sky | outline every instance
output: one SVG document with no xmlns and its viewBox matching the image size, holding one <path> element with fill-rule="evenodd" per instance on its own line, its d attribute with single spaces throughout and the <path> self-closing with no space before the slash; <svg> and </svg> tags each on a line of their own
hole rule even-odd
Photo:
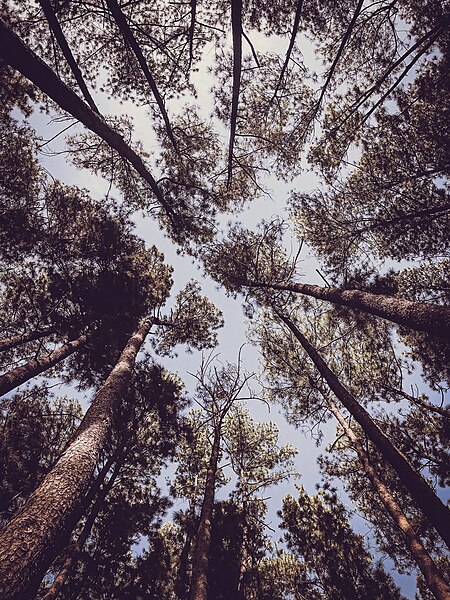
<svg viewBox="0 0 450 600">
<path fill-rule="evenodd" d="M 204 276 L 201 267 L 188 256 L 179 254 L 176 247 L 160 230 L 156 222 L 147 216 L 135 213 L 136 233 L 150 245 L 154 244 L 164 253 L 167 263 L 174 267 L 174 284 L 172 298 L 192 278 L 201 283 L 203 293 L 222 310 L 226 325 L 219 333 L 219 344 L 217 350 L 222 362 L 236 362 L 241 346 L 243 367 L 248 371 L 258 373 L 261 369 L 261 357 L 257 348 L 248 342 L 246 333 L 248 324 L 242 310 L 242 298 L 235 299 L 227 296 L 217 283 Z M 270 526 L 276 528 L 277 522 L 276 512 L 281 506 L 281 499 L 288 493 L 295 495 L 294 484 L 300 482 L 310 494 L 315 493 L 315 486 L 320 480 L 316 458 L 335 437 L 336 424 L 332 420 L 325 425 L 323 442 L 317 447 L 315 441 L 289 425 L 275 405 L 269 410 L 265 402 L 251 401 L 249 408 L 256 421 L 274 421 L 280 429 L 280 444 L 290 443 L 297 447 L 296 467 L 300 476 L 299 481 L 294 479 L 264 493 L 265 497 L 270 496 L 268 519 Z M 267 182 L 271 194 L 255 201 L 240 214 L 234 217 L 226 216 L 221 220 L 224 228 L 229 219 L 237 219 L 246 227 L 253 228 L 263 219 L 269 220 L 275 216 L 287 216 L 286 207 L 290 189 L 312 192 L 319 183 L 313 173 L 306 171 L 288 185 L 272 179 Z M 64 139 L 62 135 L 44 147 L 50 154 L 40 156 L 41 163 L 55 177 L 68 184 L 86 188 L 97 198 L 103 197 L 109 187 L 108 183 L 85 170 L 77 170 L 68 161 L 66 155 L 57 153 L 64 148 Z M 148 151 L 156 149 L 145 107 L 137 107 L 131 103 L 120 105 L 103 97 L 95 98 L 102 113 L 111 114 L 116 112 L 125 113 L 134 119 L 135 128 Z M 173 358 L 162 357 L 158 359 L 167 369 L 180 375 L 190 393 L 194 393 L 195 381 L 187 372 L 195 372 L 201 363 L 201 352 L 188 353 L 182 348 L 177 348 L 177 356 Z M 209 49 L 199 73 L 195 77 L 195 84 L 198 90 L 198 102 L 207 117 L 212 113 L 211 78 L 206 72 L 212 49 Z M 47 140 L 63 129 L 68 123 L 50 122 L 50 116 L 36 111 L 31 120 L 38 133 Z M 300 268 L 307 283 L 323 283 L 316 271 L 319 265 L 308 248 L 304 247 L 300 255 Z M 260 34 L 251 35 L 256 50 L 283 52 L 287 45 L 287 39 L 266 38 Z M 406 575 L 394 575 L 406 598 L 414 598 L 415 577 Z M 355 514 L 352 523 L 356 531 L 366 536 L 369 527 L 363 518 Z M 302 40 L 306 64 L 316 65 L 311 46 L 306 40 Z M 178 111 L 181 100 L 168 103 L 169 115 Z M 352 508 L 340 485 L 341 498 L 348 507 Z M 223 130 L 223 143 L 228 144 L 227 132 Z M 68 132 L 81 131 L 77 125 Z M 113 194 L 120 198 L 119 193 L 113 189 Z M 294 239 L 294 247 L 299 243 Z"/>
</svg>

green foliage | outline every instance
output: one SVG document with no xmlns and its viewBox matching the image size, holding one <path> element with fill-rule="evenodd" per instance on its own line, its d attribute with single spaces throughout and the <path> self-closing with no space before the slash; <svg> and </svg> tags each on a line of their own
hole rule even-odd
<svg viewBox="0 0 450 600">
<path fill-rule="evenodd" d="M 216 330 L 223 326 L 224 322 L 221 311 L 215 307 L 208 298 L 200 294 L 201 289 L 198 282 L 192 281 L 187 284 L 185 288 L 176 295 L 174 308 L 170 311 L 170 318 L 162 320 L 162 325 L 159 329 L 159 336 L 155 343 L 156 350 L 162 354 L 170 354 L 173 347 L 179 344 L 187 344 L 189 348 L 201 349 L 214 347 L 218 344 Z"/>
<path fill-rule="evenodd" d="M 372 598 L 402 598 L 390 575 L 386 573 L 381 564 L 372 564 L 372 559 L 365 547 L 363 538 L 352 531 L 348 519 L 348 513 L 333 491 L 321 490 L 316 496 L 310 497 L 302 487 L 298 487 L 299 497 L 295 499 L 291 496 L 286 497 L 283 502 L 281 527 L 286 530 L 285 537 L 289 550 L 302 562 L 303 580 L 301 585 L 308 589 L 308 598 L 320 597 L 332 600 L 353 598 L 357 599 Z"/>
</svg>

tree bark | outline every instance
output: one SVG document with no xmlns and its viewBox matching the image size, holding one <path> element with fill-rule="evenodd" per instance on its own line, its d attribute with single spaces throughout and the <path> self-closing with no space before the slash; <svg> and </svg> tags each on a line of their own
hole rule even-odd
<svg viewBox="0 0 450 600">
<path fill-rule="evenodd" d="M 141 159 L 136 153 L 125 141 L 120 134 L 115 131 L 97 114 L 86 105 L 71 89 L 67 87 L 49 67 L 30 49 L 23 43 L 17 35 L 6 26 L 4 22 L 0 19 L 0 54 L 4 61 L 12 67 L 20 72 L 40 89 L 63 109 L 100 137 L 123 158 L 132 164 L 141 177 L 148 183 L 158 201 L 171 219 L 173 224 L 174 212 L 165 200 L 155 180 Z"/>
<path fill-rule="evenodd" d="M 193 565 L 190 594 L 189 596 L 190 600 L 207 600 L 207 573 L 209 558 L 209 552 L 211 540 L 212 519 L 214 504 L 216 476 L 220 447 L 220 438 L 221 434 L 220 425 L 215 428 L 213 444 L 207 474 L 205 486 L 205 491 L 200 516 L 199 526 L 196 539 L 196 543 L 193 558 Z"/>
<path fill-rule="evenodd" d="M 107 441 L 112 429 L 115 415 L 128 386 L 137 355 L 153 323 L 149 319 L 143 322 L 128 341 L 118 361 L 103 385 L 94 398 L 71 442 L 53 467 L 20 511 L 6 526 L 0 534 L 0 597 L 4 600 L 23 600 L 27 587 L 35 572 L 39 572 L 43 565 L 49 566 L 48 557 L 71 516 L 77 508 L 88 488 L 101 451 Z"/>
<path fill-rule="evenodd" d="M 70 573 L 76 565 L 83 547 L 89 536 L 95 521 L 101 508 L 119 473 L 123 463 L 122 460 L 118 459 L 111 475 L 107 482 L 98 494 L 94 504 L 79 536 L 77 541 L 70 545 L 68 555 L 62 566 L 51 587 L 43 597 L 42 600 L 53 600 L 58 597 L 60 591 Z M 97 488 L 100 488 L 102 481 L 100 481 Z"/>
<path fill-rule="evenodd" d="M 363 408 L 353 396 L 339 381 L 337 377 L 328 366 L 317 351 L 302 334 L 292 321 L 280 313 L 276 312 L 281 321 L 286 324 L 309 356 L 335 395 L 360 425 L 368 437 L 381 453 L 383 457 L 394 469 L 411 496 L 438 532 L 450 549 L 450 512 L 419 473 L 413 468 L 404 454 L 397 448 L 372 419 L 368 412 Z"/>
<path fill-rule="evenodd" d="M 54 366 L 81 348 L 89 338 L 90 336 L 86 334 L 74 340 L 68 342 L 45 356 L 34 358 L 4 374 L 0 378 L 0 396 L 7 393 L 23 383 Z"/>
<path fill-rule="evenodd" d="M 142 51 L 128 23 L 127 19 L 116 0 L 106 0 L 107 5 L 111 13 L 125 40 L 129 45 L 133 51 L 146 78 L 152 92 L 160 110 L 165 126 L 167 134 L 176 152 L 178 153 L 178 148 L 164 103 Z"/>
<path fill-rule="evenodd" d="M 450 588 L 439 571 L 433 560 L 424 547 L 410 523 L 384 483 L 380 478 L 370 463 L 369 458 L 360 441 L 327 393 L 322 394 L 330 409 L 340 424 L 351 443 L 366 474 L 387 511 L 400 531 L 404 534 L 406 545 L 413 559 L 417 564 L 434 596 L 439 600 L 448 600 L 450 596 Z"/>
<path fill-rule="evenodd" d="M 284 291 L 289 291 L 309 296 L 335 304 L 359 310 L 378 316 L 395 323 L 415 330 L 422 331 L 447 339 L 450 337 L 450 307 L 427 303 L 410 301 L 405 299 L 353 289 L 343 290 L 336 288 L 327 288 L 315 285 L 285 282 L 287 283 L 251 283 L 248 287 L 267 288 Z"/>
<path fill-rule="evenodd" d="M 73 55 L 49 0 L 38 0 L 43 10 L 49 24 L 50 28 L 53 33 L 70 68 L 86 101 L 90 108 L 98 114 L 100 113 L 87 87 L 80 69 Z"/>
<path fill-rule="evenodd" d="M 68 547 L 73 531 L 80 520 L 87 511 L 95 498 L 102 484 L 114 461 L 114 457 L 111 457 L 105 464 L 96 478 L 90 487 L 88 492 L 79 504 L 76 509 L 67 522 L 63 533 L 59 536 L 58 543 L 54 545 L 51 552 L 47 557 L 47 562 L 51 565 L 56 558 Z M 41 583 L 48 569 L 48 565 L 43 565 L 41 570 L 36 573 L 28 589 L 28 596 L 33 599 L 36 596 Z"/>
<path fill-rule="evenodd" d="M 4 338 L 0 340 L 0 352 L 2 352 L 15 348 L 28 342 L 43 338 L 55 332 L 53 328 L 50 327 L 42 330 L 30 331 L 18 335 L 12 336 L 8 338 Z"/>
<path fill-rule="evenodd" d="M 233 149 L 235 141 L 237 121 L 239 97 L 241 81 L 242 61 L 242 0 L 231 0 L 231 7 L 232 34 L 233 40 L 233 79 L 232 98 L 231 111 L 230 134 L 228 154 L 228 166 L 227 187 L 231 186 L 232 176 Z"/>
</svg>

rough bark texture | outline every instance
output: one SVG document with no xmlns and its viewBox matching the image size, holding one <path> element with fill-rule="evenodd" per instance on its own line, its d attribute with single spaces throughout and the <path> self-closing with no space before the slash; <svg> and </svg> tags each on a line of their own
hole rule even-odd
<svg viewBox="0 0 450 600">
<path fill-rule="evenodd" d="M 53 600 L 58 597 L 60 591 L 65 582 L 77 563 L 81 552 L 89 536 L 95 521 L 100 510 L 120 471 L 122 465 L 122 461 L 118 460 L 110 477 L 106 483 L 98 494 L 94 504 L 79 536 L 75 543 L 71 544 L 68 554 L 62 566 L 51 587 L 43 597 L 42 600 Z M 106 472 L 102 479 L 98 484 L 98 490 L 105 478 Z"/>
<path fill-rule="evenodd" d="M 114 416 L 125 392 L 131 376 L 137 354 L 152 324 L 151 320 L 146 320 L 130 338 L 115 366 L 94 399 L 70 444 L 18 514 L 8 523 L 0 534 L 0 599 L 5 600 L 24 600 L 28 586 L 35 573 L 40 571 L 44 565 L 49 566 L 48 557 L 71 516 L 77 508 L 88 488 L 101 451 L 112 429 Z"/>
<path fill-rule="evenodd" d="M 212 517 L 214 505 L 216 474 L 219 456 L 220 442 L 220 427 L 215 427 L 214 439 L 206 478 L 205 491 L 202 506 L 194 553 L 190 594 L 189 596 L 190 600 L 207 600 L 207 573 L 209 558 L 209 552 L 211 540 Z"/>
<path fill-rule="evenodd" d="M 126 43 L 131 47 L 148 82 L 155 99 L 157 103 L 164 121 L 167 134 L 176 152 L 178 152 L 177 144 L 173 132 L 165 106 L 149 67 L 141 49 L 129 25 L 126 17 L 116 0 L 106 0 L 107 5 L 123 36 Z"/>
<path fill-rule="evenodd" d="M 331 287 L 327 288 L 316 285 L 286 282 L 269 284 L 253 284 L 249 287 L 263 287 L 294 292 L 320 299 L 378 316 L 403 326 L 448 339 L 450 335 L 450 307 L 427 303 L 410 301 L 405 299 L 353 289 L 349 290 L 342 290 Z"/>
<path fill-rule="evenodd" d="M 391 441 L 374 422 L 369 414 L 357 401 L 353 396 L 339 381 L 337 377 L 330 369 L 320 355 L 299 330 L 288 318 L 277 312 L 278 317 L 285 323 L 303 347 L 335 395 L 360 425 L 368 437 L 381 453 L 384 458 L 394 469 L 411 496 L 450 548 L 450 512 L 419 473 L 413 468 L 405 456 Z"/>
<path fill-rule="evenodd" d="M 0 396 L 7 393 L 23 383 L 56 365 L 67 357 L 81 348 L 88 339 L 89 335 L 81 335 L 78 339 L 68 342 L 47 355 L 31 359 L 26 363 L 15 368 L 0 377 Z"/>
<path fill-rule="evenodd" d="M 100 113 L 90 93 L 84 80 L 83 76 L 73 55 L 66 39 L 49 0 L 38 0 L 43 10 L 49 24 L 50 28 L 53 33 L 70 68 L 87 103 L 93 111 L 99 114 Z"/>
<path fill-rule="evenodd" d="M 0 352 L 6 351 L 15 348 L 28 342 L 40 339 L 54 333 L 54 329 L 50 328 L 46 329 L 26 332 L 25 333 L 9 337 L 10 338 L 4 338 L 0 340 Z"/>
<path fill-rule="evenodd" d="M 331 411 L 339 422 L 350 441 L 366 474 L 371 482 L 386 510 L 405 537 L 405 543 L 413 559 L 417 564 L 434 596 L 439 600 L 448 600 L 450 596 L 450 588 L 437 568 L 434 562 L 419 539 L 410 523 L 384 483 L 380 478 L 370 463 L 369 458 L 360 441 L 348 424 L 334 403 L 327 394 L 323 395 Z"/>
<path fill-rule="evenodd" d="M 30 49 L 23 43 L 17 35 L 13 32 L 0 19 L 0 55 L 6 63 L 20 72 L 60 106 L 64 110 L 82 123 L 101 138 L 123 158 L 130 162 L 139 174 L 149 185 L 157 199 L 169 217 L 174 218 L 174 213 L 165 200 L 155 180 L 141 159 L 136 153 L 125 141 L 120 134 L 116 132 L 97 114 L 86 105 L 71 89 L 67 87 L 49 67 Z"/>
</svg>

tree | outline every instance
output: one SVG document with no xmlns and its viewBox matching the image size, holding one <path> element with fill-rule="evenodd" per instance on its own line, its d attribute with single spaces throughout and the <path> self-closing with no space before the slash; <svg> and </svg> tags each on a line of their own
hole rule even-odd
<svg viewBox="0 0 450 600">
<path fill-rule="evenodd" d="M 404 327 L 426 332 L 447 339 L 449 332 L 446 325 L 450 315 L 450 307 L 437 304 L 414 301 L 404 298 L 359 289 L 327 287 L 293 281 L 296 268 L 295 261 L 291 263 L 280 243 L 284 225 L 279 222 L 261 224 L 261 234 L 257 234 L 237 227 L 230 231 L 226 240 L 212 245 L 203 254 L 207 271 L 233 292 L 249 290 L 253 294 L 259 290 L 287 292 L 309 296 L 340 306 L 344 306 L 381 317 Z"/>
<path fill-rule="evenodd" d="M 4 594 L 13 597 L 26 589 L 34 571 L 39 569 L 41 565 L 45 564 L 47 547 L 55 543 L 70 516 L 86 491 L 99 456 L 113 430 L 116 414 L 121 404 L 132 374 L 137 354 L 153 324 L 152 318 L 147 318 L 142 322 L 128 341 L 121 355 L 104 384 L 100 388 L 70 443 L 52 469 L 30 498 L 22 511 L 3 529 L 1 541 L 1 554 L 7 556 L 15 556 L 17 545 L 28 543 L 29 552 L 14 561 L 7 561 L 4 580 Z M 30 521 L 34 523 L 35 530 L 29 528 Z"/>
<path fill-rule="evenodd" d="M 249 575 L 249 564 L 250 530 L 251 526 L 255 527 L 254 517 L 258 515 L 258 507 L 252 506 L 262 502 L 258 496 L 266 488 L 277 484 L 295 474 L 292 460 L 297 451 L 290 444 L 278 447 L 278 429 L 274 423 L 256 423 L 251 419 L 250 414 L 239 406 L 234 406 L 228 416 L 225 433 L 225 444 L 232 468 L 237 478 L 236 492 L 233 494 L 239 504 L 242 535 L 239 553 L 239 573 L 237 591 L 239 597 L 246 598 Z"/>
<path fill-rule="evenodd" d="M 205 412 L 206 419 L 211 423 L 212 443 L 206 477 L 202 503 L 192 562 L 192 574 L 189 595 L 190 600 L 207 600 L 207 573 L 211 540 L 211 526 L 214 502 L 217 472 L 223 431 L 224 421 L 231 408 L 243 396 L 240 396 L 250 377 L 241 372 L 240 356 L 237 366 L 228 365 L 220 370 L 214 369 L 210 360 L 203 363 L 201 369 L 196 375 L 198 383 L 196 400 Z"/>
<path fill-rule="evenodd" d="M 160 517 L 169 505 L 169 500 L 161 494 L 156 480 L 166 460 L 172 456 L 182 428 L 180 413 L 186 402 L 181 393 L 180 383 L 177 378 L 149 360 L 145 360 L 138 363 L 119 419 L 125 419 L 130 425 L 125 431 L 117 430 L 104 456 L 110 477 L 97 494 L 93 505 L 80 523 L 63 560 L 59 573 L 43 597 L 47 599 L 56 597 L 63 584 L 68 594 L 74 588 L 84 597 L 106 593 L 114 597 L 120 580 L 120 594 L 125 598 L 129 593 L 132 598 L 134 586 L 128 577 L 136 569 L 129 552 L 132 546 L 142 535 L 150 536 L 160 524 Z M 116 565 L 113 578 L 109 566 Z"/>
<path fill-rule="evenodd" d="M 398 589 L 380 564 L 372 565 L 372 558 L 365 547 L 363 538 L 352 531 L 346 509 L 332 490 L 320 490 L 317 495 L 310 497 L 302 486 L 298 486 L 298 499 L 288 495 L 283 501 L 283 508 L 280 512 L 282 529 L 286 530 L 285 537 L 288 548 L 301 563 L 304 571 L 301 586 L 307 589 L 309 594 L 313 597 L 314 591 L 320 597 L 332 599 L 363 598 L 402 598 Z"/>
<path fill-rule="evenodd" d="M 439 598 L 445 597 L 447 585 L 414 530 L 405 513 L 411 502 L 410 497 L 401 499 L 399 503 L 393 495 L 399 484 L 392 469 L 393 478 L 387 483 L 383 482 L 376 465 L 383 465 L 386 459 L 382 452 L 378 452 L 379 460 L 373 462 L 364 449 L 364 444 L 352 430 L 331 398 L 330 391 L 326 390 L 323 373 L 314 369 L 311 372 L 295 347 L 296 338 L 287 338 L 282 334 L 277 336 L 271 331 L 264 334 L 262 339 L 267 371 L 270 378 L 270 387 L 273 394 L 285 407 L 289 420 L 298 426 L 305 427 L 309 421 L 313 423 L 313 430 L 326 419 L 328 410 L 335 416 L 349 439 L 351 446 L 356 452 L 363 471 L 371 482 L 371 487 L 367 489 L 367 495 L 377 499 L 377 503 L 383 507 L 382 512 L 387 512 L 397 528 L 402 532 L 402 545 L 406 544 L 408 551 L 425 575 L 429 586 Z M 312 324 L 317 334 L 321 333 L 317 322 Z M 360 352 L 352 359 L 358 361 L 364 352 Z M 343 472 L 347 470 L 348 464 L 342 463 Z M 346 369 L 342 369 L 342 375 L 347 377 Z M 365 377 L 369 377 L 371 372 L 365 372 Z M 359 480 L 363 479 L 358 468 Z M 354 370 L 350 366 L 350 377 Z M 351 382 L 352 388 L 358 380 Z M 420 466 L 413 462 L 413 468 Z M 348 346 L 348 339 L 344 344 Z M 357 422 L 358 417 L 353 414 Z"/>
<path fill-rule="evenodd" d="M 300 343 L 335 395 L 360 425 L 385 458 L 395 469 L 399 477 L 409 490 L 412 496 L 446 542 L 450 547 L 450 538 L 447 530 L 448 518 L 448 510 L 436 494 L 434 494 L 429 486 L 425 481 L 411 466 L 404 456 L 374 422 L 369 415 L 339 381 L 335 374 L 330 370 L 317 351 L 303 335 L 292 321 L 281 313 L 277 313 L 278 318 L 289 328 Z M 430 511 L 430 504 L 434 506 Z"/>
</svg>

